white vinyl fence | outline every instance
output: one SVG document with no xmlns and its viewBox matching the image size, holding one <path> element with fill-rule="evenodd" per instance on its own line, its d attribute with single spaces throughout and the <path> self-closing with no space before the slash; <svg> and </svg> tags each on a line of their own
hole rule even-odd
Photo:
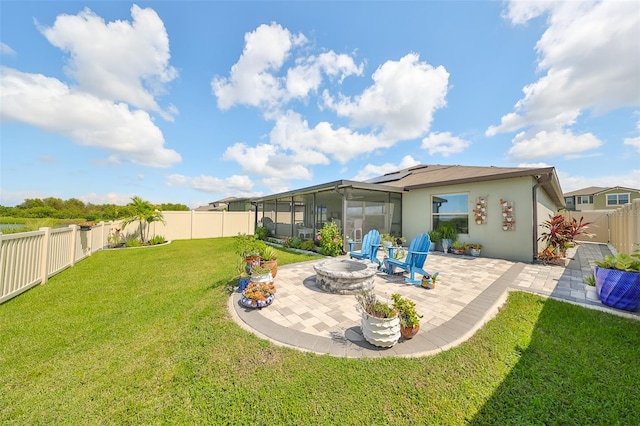
<svg viewBox="0 0 640 426">
<path fill-rule="evenodd" d="M 39 284 L 44 284 L 52 276 L 108 245 L 109 234 L 121 226 L 121 221 L 116 222 L 101 222 L 89 230 L 81 230 L 76 224 L 63 228 L 42 228 L 37 231 L 9 234 L 5 235 L 0 232 L 0 304 Z M 234 236 L 240 233 L 254 234 L 254 212 L 191 212 L 162 212 L 166 223 L 152 223 L 148 236 L 161 235 L 168 240 L 207 238 Z M 125 234 L 134 232 L 138 224 L 132 224 L 123 230 Z"/>
</svg>

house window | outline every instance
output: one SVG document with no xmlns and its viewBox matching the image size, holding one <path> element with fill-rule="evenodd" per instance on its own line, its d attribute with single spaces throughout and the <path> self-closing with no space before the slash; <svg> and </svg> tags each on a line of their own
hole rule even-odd
<svg viewBox="0 0 640 426">
<path fill-rule="evenodd" d="M 437 229 L 440 224 L 445 223 L 449 224 L 455 227 L 460 234 L 468 234 L 469 225 L 469 207 L 468 194 L 445 194 L 441 195 L 436 195 L 432 196 L 432 229 Z"/>
<path fill-rule="evenodd" d="M 578 202 L 578 204 L 593 204 L 593 196 L 578 196 L 577 200 Z"/>
<path fill-rule="evenodd" d="M 623 194 L 607 194 L 607 204 L 608 206 L 617 205 L 623 205 L 629 203 L 629 195 L 630 194 L 627 193 Z"/>
</svg>

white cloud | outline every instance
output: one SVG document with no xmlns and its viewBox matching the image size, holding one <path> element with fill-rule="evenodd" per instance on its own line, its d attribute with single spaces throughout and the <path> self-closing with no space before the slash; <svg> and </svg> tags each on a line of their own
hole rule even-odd
<svg viewBox="0 0 640 426">
<path fill-rule="evenodd" d="M 343 164 L 363 154 L 390 147 L 402 140 L 423 136 L 431 126 L 434 111 L 445 106 L 449 75 L 443 67 L 434 67 L 419 59 L 418 54 L 409 54 L 397 61 L 388 61 L 378 68 L 372 76 L 374 83 L 352 99 L 340 95 L 336 100 L 325 87 L 322 93 L 325 107 L 350 120 L 351 127 L 336 126 L 326 120 L 311 124 L 299 113 L 282 108 L 294 99 L 306 100 L 309 95 L 317 94 L 327 79 L 339 83 L 349 76 L 363 74 L 364 65 L 356 63 L 350 55 L 327 51 L 320 54 L 296 57 L 292 67 L 286 68 L 287 60 L 299 52 L 296 48 L 306 42 L 304 35 L 293 36 L 290 31 L 276 23 L 259 26 L 256 30 L 245 35 L 245 46 L 239 61 L 232 66 L 228 78 L 217 77 L 212 80 L 212 88 L 220 109 L 226 109 L 238 104 L 253 106 L 262 110 L 265 118 L 275 121 L 267 142 L 251 146 L 246 143 L 237 143 L 227 148 L 222 159 L 238 162 L 244 172 L 265 177 L 265 184 L 273 189 L 286 187 L 286 179 L 312 179 L 311 165 L 330 164 L 330 158 Z M 452 138 L 446 152 L 455 151 L 464 141 Z M 358 127 L 368 129 L 359 132 Z"/>
<path fill-rule="evenodd" d="M 372 77 L 374 84 L 353 99 L 343 96 L 336 100 L 327 91 L 323 92 L 325 105 L 341 116 L 348 117 L 354 127 L 369 127 L 374 131 L 382 131 L 386 138 L 397 140 L 417 138 L 429 130 L 435 110 L 445 106 L 449 74 L 442 66 L 434 67 L 425 62 L 421 62 L 417 54 L 412 53 L 404 56 L 398 61 L 387 61 L 375 71 Z"/>
<path fill-rule="evenodd" d="M 432 155 L 439 153 L 446 157 L 447 157 L 451 154 L 461 152 L 471 144 L 471 142 L 465 140 L 454 136 L 449 132 L 435 132 L 430 134 L 422 140 L 421 148 L 428 150 L 429 154 Z"/>
<path fill-rule="evenodd" d="M 40 30 L 50 43 L 64 51 L 69 53 L 67 72 L 77 80 L 80 89 L 97 97 L 115 101 L 124 101 L 145 110 L 158 112 L 168 119 L 176 112 L 174 106 L 165 111 L 161 110 L 154 97 L 165 92 L 165 85 L 177 77 L 177 72 L 169 63 L 170 56 L 168 35 L 162 21 L 154 10 L 133 5 L 131 9 L 132 23 L 121 20 L 107 23 L 87 8 L 77 15 L 58 15 L 52 27 L 41 27 Z"/>
<path fill-rule="evenodd" d="M 112 192 L 105 194 L 90 193 L 76 197 L 81 201 L 85 203 L 100 204 L 113 204 L 122 206 L 126 205 L 131 202 L 132 195 L 128 194 L 120 194 Z"/>
<path fill-rule="evenodd" d="M 529 168 L 545 168 L 552 167 L 551 165 L 543 162 L 539 162 L 535 163 L 521 163 L 516 167 Z"/>
<path fill-rule="evenodd" d="M 587 133 L 579 135 L 575 135 L 570 131 L 555 131 L 551 132 L 541 131 L 533 135 L 523 132 L 518 134 L 513 140 L 513 145 L 509 151 L 509 155 L 516 161 L 525 161 L 562 155 L 567 155 L 585 151 L 596 148 L 602 145 L 601 141 L 591 133 Z"/>
<path fill-rule="evenodd" d="M 420 162 L 416 160 L 410 155 L 404 156 L 399 164 L 386 163 L 379 165 L 368 164 L 355 176 L 351 179 L 358 181 L 364 181 L 374 177 L 397 171 L 403 169 L 415 166 L 420 164 Z"/>
<path fill-rule="evenodd" d="M 625 138 L 624 140 L 624 144 L 627 145 L 631 146 L 636 149 L 636 151 L 640 152 L 640 137 L 636 137 L 632 138 Z"/>
<path fill-rule="evenodd" d="M 53 196 L 49 193 L 47 194 L 37 191 L 7 191 L 0 188 L 0 205 L 7 207 L 13 207 L 20 204 L 24 202 L 25 199 L 33 199 L 38 198 L 42 199 Z"/>
<path fill-rule="evenodd" d="M 147 112 L 139 110 L 131 111 L 127 105 L 122 103 L 116 104 L 70 88 L 59 80 L 38 74 L 24 73 L 10 68 L 0 67 L 0 99 L 2 106 L 0 116 L 2 120 L 23 122 L 50 132 L 60 133 L 71 138 L 82 145 L 98 147 L 110 152 L 118 158 L 122 157 L 134 163 L 155 167 L 168 167 L 181 161 L 181 156 L 175 151 L 164 147 L 165 142 L 162 134 Z"/>
<path fill-rule="evenodd" d="M 2 42 L 0 42 L 0 54 L 5 55 L 15 55 L 16 52 L 8 45 Z"/>
<path fill-rule="evenodd" d="M 260 144 L 255 147 L 251 147 L 241 143 L 236 143 L 225 150 L 222 159 L 229 161 L 236 161 L 242 168 L 244 173 L 249 173 L 253 175 L 262 176 L 293 179 L 311 179 L 311 172 L 302 164 L 308 164 L 308 158 L 300 158 L 287 154 L 281 150 L 276 145 L 268 144 Z"/>
<path fill-rule="evenodd" d="M 277 23 L 272 23 L 271 25 L 261 24 L 255 31 L 245 34 L 245 46 L 242 54 L 237 63 L 233 65 L 228 78 L 216 77 L 211 82 L 213 92 L 218 98 L 218 108 L 225 110 L 237 104 L 244 104 L 252 106 L 272 107 L 284 94 L 281 83 L 276 76 L 271 73 L 280 70 L 289 55 L 292 46 L 300 45 L 306 42 L 306 38 L 302 35 L 294 35 Z"/>
<path fill-rule="evenodd" d="M 280 116 L 270 134 L 270 142 L 280 148 L 293 151 L 295 155 L 294 161 L 303 164 L 329 164 L 326 155 L 330 155 L 339 162 L 344 164 L 351 159 L 364 153 L 371 152 L 379 148 L 391 146 L 393 142 L 374 135 L 362 134 L 347 128 L 341 127 L 333 129 L 331 123 L 325 122 L 318 123 L 314 128 L 310 128 L 308 122 L 299 114 L 288 110 L 284 115 Z"/>
<path fill-rule="evenodd" d="M 599 114 L 618 108 L 638 105 L 640 89 L 640 36 L 640 16 L 636 2 L 604 0 L 599 2 L 510 2 L 506 16 L 515 24 L 522 24 L 544 13 L 548 13 L 548 28 L 535 46 L 539 56 L 538 69 L 546 73 L 537 81 L 523 88 L 524 96 L 515 106 L 515 112 L 503 115 L 500 125 L 489 127 L 486 133 L 491 136 L 501 132 L 511 132 L 531 126 L 539 130 L 554 130 L 573 125 L 581 114 L 587 109 Z"/>
<path fill-rule="evenodd" d="M 356 65 L 354 61 L 350 56 L 329 51 L 316 56 L 312 56 L 298 60 L 298 64 L 287 71 L 286 86 L 289 98 L 303 98 L 307 96 L 309 92 L 316 91 L 322 82 L 322 72 L 331 77 L 335 77 L 339 76 L 340 83 L 349 75 L 362 75 L 363 71 L 363 64 Z"/>
<path fill-rule="evenodd" d="M 223 197 L 229 196 L 246 197 L 256 196 L 261 194 L 252 191 L 254 185 L 248 176 L 242 175 L 235 175 L 222 179 L 215 177 L 202 175 L 194 177 L 191 177 L 179 174 L 172 174 L 165 177 L 166 185 L 172 187 L 186 187 L 213 194 L 219 194 Z"/>
</svg>

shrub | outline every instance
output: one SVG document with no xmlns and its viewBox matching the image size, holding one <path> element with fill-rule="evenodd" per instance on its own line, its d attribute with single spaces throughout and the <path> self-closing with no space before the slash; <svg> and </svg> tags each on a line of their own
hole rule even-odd
<svg viewBox="0 0 640 426">
<path fill-rule="evenodd" d="M 326 222 L 316 238 L 320 243 L 320 253 L 324 255 L 334 257 L 342 254 L 343 248 L 343 241 L 336 223 L 334 222 Z"/>
<path fill-rule="evenodd" d="M 143 245 L 141 241 L 137 239 L 132 239 L 128 241 L 127 241 L 125 245 L 127 247 L 139 247 Z"/>
<path fill-rule="evenodd" d="M 156 245 L 165 243 L 166 241 L 165 237 L 160 235 L 157 235 L 155 236 L 149 240 L 149 244 L 152 245 Z"/>
<path fill-rule="evenodd" d="M 286 238 L 283 243 L 283 246 L 291 248 L 300 249 L 301 249 L 303 243 L 302 240 L 296 237 L 292 237 L 290 238 Z"/>
<path fill-rule="evenodd" d="M 314 242 L 315 241 L 309 240 L 303 242 L 301 248 L 303 250 L 316 252 L 316 246 Z"/>
<path fill-rule="evenodd" d="M 260 226 L 256 228 L 254 233 L 257 239 L 265 241 L 269 236 L 270 235 L 269 230 L 265 227 Z"/>
<path fill-rule="evenodd" d="M 573 243 L 575 237 L 582 235 L 592 238 L 594 236 L 586 230 L 593 222 L 583 222 L 584 217 L 581 217 L 579 222 L 574 218 L 568 220 L 561 214 L 553 216 L 549 214 L 549 219 L 542 223 L 547 230 L 540 235 L 539 240 L 547 243 L 547 249 L 554 248 L 556 257 L 563 256 L 568 244 Z"/>
</svg>

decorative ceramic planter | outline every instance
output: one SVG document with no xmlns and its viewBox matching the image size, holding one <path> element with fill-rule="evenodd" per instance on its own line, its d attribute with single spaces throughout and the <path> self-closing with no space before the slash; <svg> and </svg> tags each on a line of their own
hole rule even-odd
<svg viewBox="0 0 640 426">
<path fill-rule="evenodd" d="M 361 327 L 364 338 L 372 345 L 386 348 L 394 346 L 398 341 L 401 335 L 400 332 L 400 322 L 398 317 L 388 318 L 376 318 L 364 312 L 362 314 Z"/>
<path fill-rule="evenodd" d="M 475 257 L 479 257 L 480 255 L 481 249 L 476 249 L 473 248 L 469 249 L 471 256 Z"/>
<path fill-rule="evenodd" d="M 596 289 L 602 303 L 608 306 L 629 311 L 636 311 L 640 306 L 640 273 L 636 272 L 630 272 L 612 269 L 603 268 L 595 266 Z"/>
<path fill-rule="evenodd" d="M 274 260 L 262 260 L 260 261 L 260 265 L 261 267 L 265 267 L 271 269 L 271 274 L 273 278 L 275 278 L 277 274 L 278 268 L 278 264 L 277 259 L 272 259 Z"/>
<path fill-rule="evenodd" d="M 248 298 L 243 294 L 241 297 L 240 302 L 244 307 L 251 308 L 262 308 L 268 306 L 273 303 L 274 299 L 275 299 L 275 295 L 271 295 L 266 298 L 266 300 L 257 300 Z"/>
<path fill-rule="evenodd" d="M 249 277 L 240 277 L 238 283 L 238 291 L 241 292 L 246 289 L 250 279 Z"/>
<path fill-rule="evenodd" d="M 423 276 L 422 280 L 421 281 L 421 285 L 422 287 L 427 289 L 431 289 L 435 288 L 435 282 L 432 277 L 433 276 Z"/>
<path fill-rule="evenodd" d="M 416 327 L 401 327 L 400 331 L 403 338 L 408 340 L 414 337 L 418 332 L 420 328 L 420 327 L 419 323 Z"/>
</svg>

